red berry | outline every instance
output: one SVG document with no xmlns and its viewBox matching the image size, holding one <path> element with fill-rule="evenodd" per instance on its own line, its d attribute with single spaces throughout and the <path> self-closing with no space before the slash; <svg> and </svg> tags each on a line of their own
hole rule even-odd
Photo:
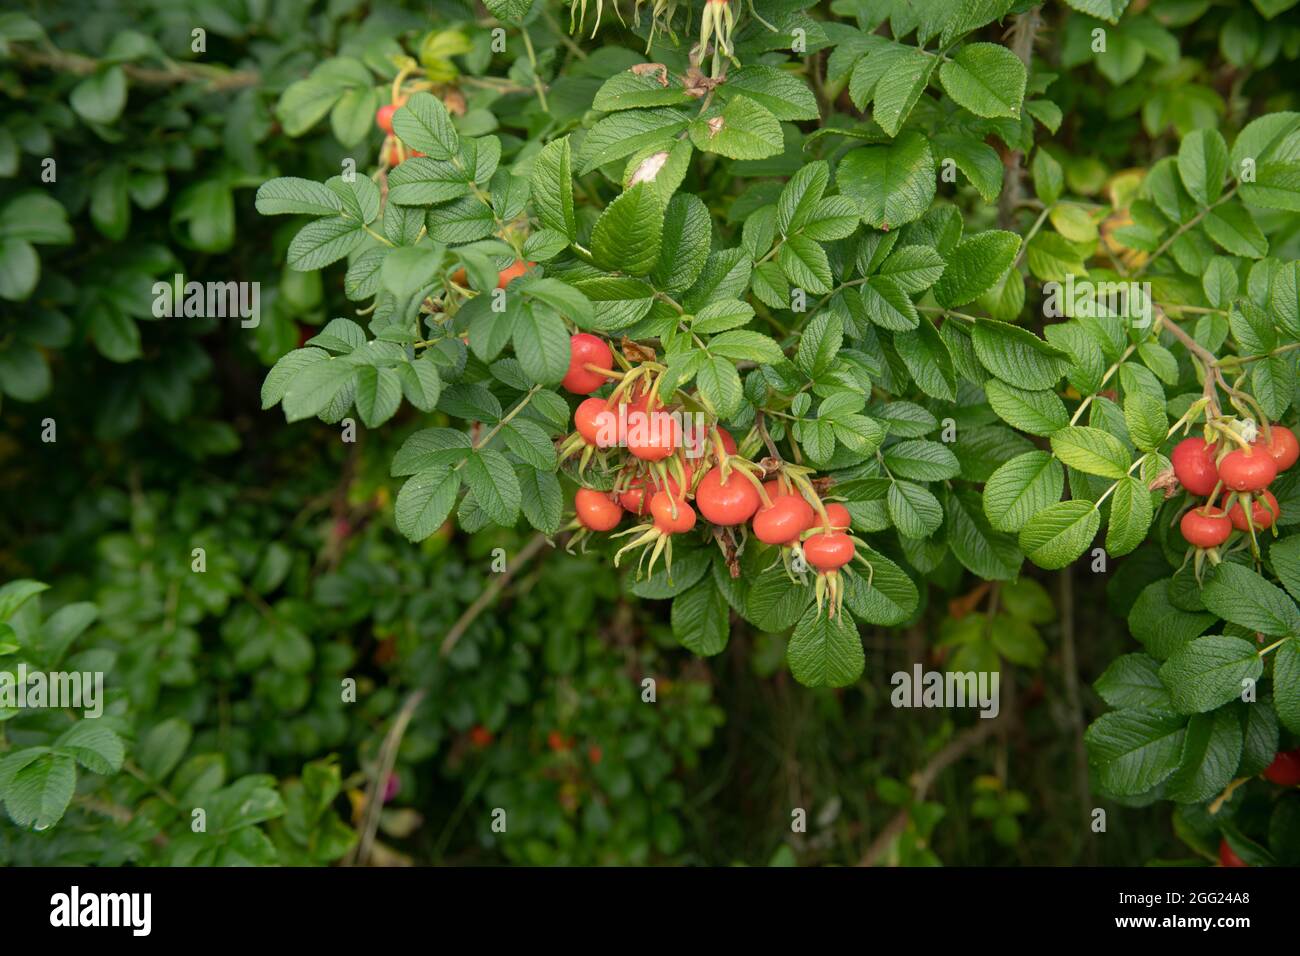
<svg viewBox="0 0 1300 956">
<path fill-rule="evenodd" d="M 670 414 L 661 410 L 645 411 L 630 409 L 627 416 L 628 423 L 625 444 L 632 455 L 645 461 L 658 461 L 668 458 L 680 444 L 680 430 L 677 419 Z"/>
<path fill-rule="evenodd" d="M 712 469 L 705 475 L 696 491 L 696 503 L 702 515 L 713 524 L 721 526 L 731 526 L 743 524 L 753 516 L 761 503 L 760 495 L 753 482 L 733 469 L 724 482 L 720 469 Z"/>
<path fill-rule="evenodd" d="M 618 444 L 617 423 L 617 415 L 609 408 L 605 399 L 594 397 L 582 401 L 574 412 L 574 421 L 576 429 L 588 443 L 603 448 L 613 447 Z"/>
<path fill-rule="evenodd" d="M 1200 496 L 1209 495 L 1214 489 L 1219 477 L 1214 460 L 1214 446 L 1207 445 L 1201 437 L 1190 437 L 1181 442 L 1172 450 L 1171 459 L 1175 473 L 1179 481 L 1190 493 Z"/>
<path fill-rule="evenodd" d="M 726 429 L 718 428 L 717 431 L 719 438 L 725 450 L 729 455 L 733 455 L 737 453 L 738 446 L 733 436 Z"/>
<path fill-rule="evenodd" d="M 515 278 L 526 273 L 535 263 L 518 260 L 499 272 L 498 281 L 498 288 L 503 289 Z"/>
<path fill-rule="evenodd" d="M 551 730 L 548 734 L 547 740 L 548 746 L 552 751 L 559 752 L 563 752 L 568 750 L 567 742 L 561 733 L 557 730 Z"/>
<path fill-rule="evenodd" d="M 1181 519 L 1180 529 L 1184 538 L 1192 545 L 1199 548 L 1211 548 L 1223 543 L 1231 533 L 1231 522 L 1220 507 L 1206 505 L 1189 511 Z"/>
<path fill-rule="evenodd" d="M 1263 490 L 1276 477 L 1278 469 L 1277 463 L 1271 455 L 1264 451 L 1250 448 L 1234 450 L 1228 453 L 1219 464 L 1219 474 L 1227 488 L 1236 491 L 1246 491 L 1253 492 Z"/>
<path fill-rule="evenodd" d="M 614 361 L 612 351 L 604 341 L 596 336 L 586 333 L 578 333 L 571 338 L 571 356 L 569 369 L 562 382 L 563 387 L 574 394 L 589 394 L 605 383 L 608 377 L 588 370 L 584 366 L 589 363 L 601 368 L 609 369 Z"/>
<path fill-rule="evenodd" d="M 794 542 L 815 520 L 815 511 L 801 496 L 788 494 L 773 497 L 771 506 L 761 509 L 755 514 L 752 525 L 755 536 L 765 543 L 782 545 Z"/>
<path fill-rule="evenodd" d="M 1275 462 L 1279 473 L 1288 469 L 1300 458 L 1300 444 L 1292 431 L 1284 426 L 1274 424 L 1270 428 L 1270 441 L 1265 447 Z"/>
<path fill-rule="evenodd" d="M 493 733 L 481 724 L 473 727 L 469 734 L 470 741 L 475 747 L 482 748 L 486 747 L 491 744 L 493 737 Z"/>
<path fill-rule="evenodd" d="M 1280 514 L 1279 506 L 1276 498 L 1271 491 L 1264 490 L 1261 495 L 1253 496 L 1251 503 L 1251 519 L 1257 531 L 1266 529 L 1272 526 Z M 1236 502 L 1228 512 L 1233 527 L 1240 531 L 1249 531 L 1245 512 L 1240 503 Z"/>
<path fill-rule="evenodd" d="M 837 503 L 830 503 L 825 505 L 826 514 L 830 521 L 831 530 L 847 531 L 851 525 L 851 517 L 847 509 L 843 504 Z"/>
<path fill-rule="evenodd" d="M 841 532 L 815 534 L 804 542 L 803 549 L 807 563 L 819 571 L 828 571 L 835 570 L 849 563 L 854 557 L 855 545 L 848 535 Z"/>
<path fill-rule="evenodd" d="M 594 765 L 600 763 L 603 757 L 602 749 L 597 745 L 591 745 L 588 750 L 588 760 Z"/>
<path fill-rule="evenodd" d="M 652 497 L 650 503 L 650 511 L 653 516 L 655 527 L 664 534 L 674 534 L 687 532 L 693 528 L 696 522 L 696 514 L 693 508 L 681 498 L 674 498 L 666 491 L 658 491 Z"/>
<path fill-rule="evenodd" d="M 1278 752 L 1270 765 L 1263 773 L 1266 779 L 1275 784 L 1286 787 L 1300 786 L 1300 747 L 1294 750 L 1283 752 Z"/>
<path fill-rule="evenodd" d="M 1221 839 L 1219 850 L 1219 857 L 1220 865 L 1224 867 L 1245 867 L 1250 865 L 1244 861 L 1234 852 L 1225 839 Z"/>
<path fill-rule="evenodd" d="M 392 104 L 387 104 L 378 109 L 376 115 L 376 122 L 379 128 L 384 132 L 389 135 L 393 134 L 392 117 L 398 107 Z"/>
<path fill-rule="evenodd" d="M 589 530 L 600 532 L 608 531 L 617 526 L 623 515 L 623 509 L 619 504 L 611 500 L 607 493 L 581 487 L 575 497 L 575 512 L 580 523 Z"/>
</svg>

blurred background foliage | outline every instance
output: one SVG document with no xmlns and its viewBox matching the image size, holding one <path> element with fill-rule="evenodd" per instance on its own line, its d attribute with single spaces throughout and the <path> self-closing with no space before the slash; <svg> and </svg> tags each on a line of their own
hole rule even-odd
<svg viewBox="0 0 1300 956">
<path fill-rule="evenodd" d="M 611 22 L 598 49 L 557 76 L 566 8 L 550 3 L 529 30 L 549 86 L 549 113 L 534 98 L 532 69 L 517 38 L 494 54 L 487 11 L 464 3 L 289 0 L 63 2 L 6 4 L 0 27 L 0 579 L 48 582 L 44 595 L 8 591 L 14 630 L 60 636 L 64 664 L 109 671 L 107 722 L 128 743 L 121 773 L 82 772 L 63 821 L 35 832 L 0 816 L 0 861 L 13 864 L 372 863 L 1116 864 L 1185 856 L 1165 810 L 1112 807 L 1106 835 L 1093 835 L 1081 728 L 1103 708 L 1087 685 L 1130 643 L 1118 614 L 1134 600 L 1114 568 L 993 589 L 953 573 L 912 627 L 866 634 L 867 677 L 846 691 L 807 691 L 781 668 L 784 640 L 737 624 L 725 654 L 703 662 L 673 642 L 665 603 L 638 598 L 597 558 L 573 557 L 510 532 L 440 533 L 416 548 L 394 531 L 388 462 L 418 416 L 345 444 L 336 429 L 260 413 L 258 389 L 267 367 L 331 316 L 348 314 L 341 266 L 321 277 L 283 266 L 289 233 L 254 214 L 254 187 L 281 172 L 324 179 L 349 158 L 371 168 L 382 138 L 371 119 L 400 47 L 440 64 L 465 99 L 467 128 L 495 131 L 507 148 L 583 120 L 599 82 L 641 42 Z M 1296 99 L 1285 74 L 1300 48 L 1294 16 L 1270 24 L 1250 3 L 1138 3 L 1119 31 L 1123 70 L 1088 53 L 1086 17 L 1050 7 L 1046 52 L 1063 72 L 1052 91 L 1066 118 L 1059 139 L 1071 190 L 1095 195 L 1112 172 L 1148 161 L 1157 139 L 1243 115 L 1249 97 L 1286 110 Z M 891 707 L 889 674 L 963 653 L 1004 658 L 1001 719 Z M 188 279 L 261 283 L 261 324 L 244 330 L 235 319 L 154 318 L 152 285 L 180 273 Z M 493 562 L 535 552 L 482 613 L 466 613 L 498 576 Z M 318 73 L 324 59 L 351 55 L 371 70 L 367 83 Z M 41 737 L 37 723 L 0 721 L 0 751 Z M 705 196 L 723 223 L 743 183 L 714 182 Z M 406 719 L 391 778 L 380 779 L 386 736 Z M 189 808 L 201 802 L 220 845 L 192 834 Z M 1070 628 L 1078 660 L 1062 660 L 1062 628 Z M 356 703 L 340 704 L 343 678 L 356 679 Z M 507 809 L 507 833 L 493 831 L 493 809 Z M 446 654 L 442 645 L 459 620 L 467 625 Z M 829 9 L 850 16 L 860 4 L 837 0 Z M 205 52 L 193 52 L 195 26 L 205 28 Z M 284 95 L 311 74 L 315 88 Z M 782 175 L 779 161 L 754 175 Z M 199 547 L 207 570 L 191 571 Z"/>
</svg>

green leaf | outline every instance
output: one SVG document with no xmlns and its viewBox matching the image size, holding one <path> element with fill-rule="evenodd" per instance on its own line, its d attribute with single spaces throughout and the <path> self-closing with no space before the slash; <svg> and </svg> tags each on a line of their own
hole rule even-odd
<svg viewBox="0 0 1300 956">
<path fill-rule="evenodd" d="M 393 114 L 392 121 L 394 134 L 410 148 L 424 153 L 433 160 L 450 160 L 459 153 L 459 137 L 444 104 L 438 97 L 426 92 L 419 92 L 410 96 L 404 105 Z"/>
<path fill-rule="evenodd" d="M 546 385 L 558 383 L 567 373 L 571 355 L 568 333 L 559 314 L 549 306 L 543 303 L 527 302 L 518 310 L 513 327 L 513 340 L 515 353 L 525 374 L 535 383 Z"/>
<path fill-rule="evenodd" d="M 943 443 L 919 439 L 911 439 L 898 442 L 884 451 L 884 462 L 891 473 L 904 478 L 925 481 L 943 481 L 956 477 L 961 470 L 956 457 Z"/>
<path fill-rule="evenodd" d="M 1064 404 L 1052 390 L 1025 390 L 994 379 L 985 383 L 985 390 L 991 406 L 1000 418 L 1019 430 L 1041 436 L 1048 436 L 1068 425 L 1069 417 Z"/>
<path fill-rule="evenodd" d="M 1294 599 L 1300 602 L 1300 535 L 1293 535 L 1273 544 L 1269 550 L 1268 558 L 1272 569 L 1283 586 Z"/>
<path fill-rule="evenodd" d="M 778 344 L 768 336 L 748 330 L 738 330 L 723 333 L 712 338 L 707 344 L 707 351 L 713 355 L 740 361 L 750 361 L 760 364 L 777 364 L 784 360 L 785 356 Z"/>
<path fill-rule="evenodd" d="M 1262 232 L 1244 206 L 1234 201 L 1218 206 L 1207 214 L 1203 220 L 1204 229 L 1214 243 L 1230 253 L 1251 258 L 1262 258 L 1268 254 L 1268 243 Z"/>
<path fill-rule="evenodd" d="M 0 298 L 12 301 L 22 301 L 32 294 L 37 284 L 40 273 L 40 259 L 35 249 L 29 242 L 18 239 L 0 239 Z"/>
<path fill-rule="evenodd" d="M 338 196 L 321 183 L 296 177 L 280 177 L 266 181 L 260 186 L 256 195 L 256 211 L 262 215 L 303 214 L 322 216 L 332 216 L 341 213 L 342 206 Z"/>
<path fill-rule="evenodd" d="M 744 96 L 732 98 L 720 111 L 714 109 L 690 123 L 689 133 L 691 141 L 700 151 L 719 154 L 736 160 L 757 160 L 780 154 L 784 147 L 784 138 L 779 121 L 770 111 L 756 101 Z"/>
<path fill-rule="evenodd" d="M 1276 651 L 1273 670 L 1274 702 L 1279 719 L 1291 732 L 1300 734 L 1300 639 L 1293 637 L 1284 642 Z"/>
<path fill-rule="evenodd" d="M 787 648 L 787 658 L 794 677 L 807 687 L 842 687 L 850 685 L 860 677 L 865 665 L 865 657 L 857 628 L 850 616 L 842 612 L 834 618 L 829 617 L 824 607 L 820 613 L 815 606 L 807 610 L 797 626 Z"/>
<path fill-rule="evenodd" d="M 946 92 L 958 105 L 981 117 L 1018 117 L 1024 97 L 1027 75 L 1024 63 L 1008 48 L 993 43 L 971 43 L 964 46 L 940 67 L 940 80 Z"/>
<path fill-rule="evenodd" d="M 54 751 L 73 758 L 90 772 L 102 775 L 110 775 L 121 769 L 125 756 L 125 750 L 121 738 L 112 730 L 94 720 L 80 720 L 56 739 L 51 746 Z"/>
<path fill-rule="evenodd" d="M 946 497 L 947 538 L 953 556 L 972 573 L 989 580 L 1011 580 L 1019 574 L 1023 558 L 1014 538 L 995 532 L 984 515 L 979 495 L 974 491 L 959 488 L 949 492 Z"/>
<path fill-rule="evenodd" d="M 804 235 L 795 235 L 788 238 L 781 246 L 776 260 L 792 285 L 814 294 L 822 294 L 831 291 L 833 278 L 827 254 L 820 244 Z"/>
<path fill-rule="evenodd" d="M 625 70 L 610 77 L 598 88 L 591 108 L 603 112 L 613 112 L 621 110 L 658 106 L 676 106 L 688 104 L 691 100 L 680 83 L 670 79 L 667 85 L 661 84 L 659 75 L 640 74 Z"/>
<path fill-rule="evenodd" d="M 613 201 L 601 215 L 593 230 L 591 244 L 592 253 L 598 265 L 609 270 L 640 276 L 648 275 L 659 262 L 664 226 L 664 210 L 660 203 L 658 193 L 650 184 L 642 183 L 630 188 Z"/>
<path fill-rule="evenodd" d="M 945 260 L 937 250 L 927 245 L 903 245 L 893 250 L 880 266 L 878 275 L 889 279 L 907 294 L 912 295 L 930 288 L 941 276 L 945 268 Z"/>
<path fill-rule="evenodd" d="M 558 231 L 571 240 L 576 239 L 577 231 L 574 208 L 572 165 L 570 142 L 567 136 L 547 144 L 534 161 L 531 179 L 531 200 L 544 227 Z"/>
<path fill-rule="evenodd" d="M 888 136 L 895 137 L 921 97 L 938 62 L 938 58 L 929 52 L 907 46 L 903 52 L 891 59 L 888 69 L 875 84 L 873 117 Z"/>
<path fill-rule="evenodd" d="M 1172 710 L 1168 691 L 1159 678 L 1159 662 L 1145 654 L 1135 653 L 1123 655 L 1113 660 L 1094 684 L 1094 688 L 1106 703 L 1115 708 L 1130 709 Z"/>
<path fill-rule="evenodd" d="M 811 588 L 792 585 L 783 568 L 773 567 L 764 571 L 755 578 L 746 596 L 745 604 L 746 616 L 755 626 L 767 632 L 778 633 L 793 627 L 800 619 L 812 600 Z"/>
<path fill-rule="evenodd" d="M 1096 427 L 1086 426 L 1070 426 L 1051 435 L 1052 452 L 1065 464 L 1085 473 L 1118 480 L 1127 474 L 1130 464 L 1129 453 L 1120 440 L 1113 435 Z"/>
<path fill-rule="evenodd" d="M 340 217 L 320 220 L 309 223 L 295 235 L 289 246 L 287 260 L 290 267 L 298 271 L 308 272 L 320 269 L 345 257 L 360 245 L 366 236 L 361 223 Z"/>
<path fill-rule="evenodd" d="M 998 378 L 1007 383 L 1031 390 L 1052 389 L 1070 368 L 1068 353 L 1045 342 L 1027 330 L 994 320 L 978 319 L 972 332 L 972 341 L 975 353 L 981 364 Z M 944 277 L 946 281 L 952 267 L 951 261 Z"/>
<path fill-rule="evenodd" d="M 518 518 L 521 501 L 521 493 L 518 481 L 509 463 L 501 453 L 492 449 L 482 449 L 470 455 L 464 466 L 464 479 L 473 494 L 478 505 L 493 522 L 504 527 L 511 527 Z"/>
<path fill-rule="evenodd" d="M 325 410 L 336 397 L 350 387 L 358 371 L 358 367 L 342 359 L 329 359 L 308 364 L 293 376 L 284 393 L 282 402 L 287 421 L 292 422 L 315 416 Z"/>
<path fill-rule="evenodd" d="M 1173 653 L 1160 668 L 1159 676 L 1169 691 L 1173 706 L 1179 713 L 1190 714 L 1211 711 L 1234 699 L 1240 698 L 1245 688 L 1243 681 L 1255 682 L 1262 674 L 1263 662 L 1250 642 L 1235 637 L 1208 635 L 1192 640 Z"/>
<path fill-rule="evenodd" d="M 521 491 L 521 508 L 526 518 L 533 527 L 547 535 L 557 533 L 561 524 L 564 501 L 559 479 L 554 473 L 522 465 L 515 468 Z"/>
<path fill-rule="evenodd" d="M 1118 23 L 1120 17 L 1129 4 L 1129 0 L 1066 0 L 1067 4 L 1075 10 L 1112 23 Z"/>
<path fill-rule="evenodd" d="M 914 131 L 906 131 L 891 144 L 866 146 L 851 151 L 842 158 L 837 169 L 837 182 L 842 193 L 858 200 L 863 204 L 863 219 L 875 228 L 896 228 L 921 217 L 935 196 L 937 179 L 934 160 L 925 137 Z"/>
<path fill-rule="evenodd" d="M 710 577 L 705 577 L 692 587 L 676 596 L 673 600 L 671 611 L 671 624 L 674 635 L 681 644 L 700 656 L 713 656 L 725 649 L 730 632 L 729 609 L 723 596 Z"/>
<path fill-rule="evenodd" d="M 952 356 L 943 338 L 928 318 L 922 318 L 915 330 L 895 333 L 894 345 L 908 372 L 921 390 L 931 397 L 946 401 L 955 400 L 957 383 Z"/>
<path fill-rule="evenodd" d="M 1170 779 L 1166 791 L 1168 798 L 1179 803 L 1192 804 L 1202 803 L 1222 792 L 1232 780 L 1241 759 L 1243 734 L 1240 718 L 1229 708 L 1211 714 L 1198 715 L 1189 720 L 1178 770 Z"/>
<path fill-rule="evenodd" d="M 1218 565 L 1206 581 L 1200 594 L 1207 609 L 1226 620 L 1251 630 L 1274 636 L 1294 636 L 1300 633 L 1300 615 L 1295 602 L 1281 590 L 1254 571 L 1241 565 L 1226 562 Z"/>
<path fill-rule="evenodd" d="M 810 321 L 801 336 L 794 364 L 805 374 L 814 379 L 823 374 L 831 367 L 841 347 L 843 338 L 843 327 L 839 318 L 830 312 L 819 315 Z"/>
<path fill-rule="evenodd" d="M 686 111 L 670 108 L 652 108 L 617 112 L 602 119 L 585 134 L 579 151 L 577 174 L 584 175 L 603 165 L 652 147 L 668 148 L 675 136 L 689 126 L 690 118 Z M 552 222 L 547 224 L 552 228 L 561 228 Z"/>
<path fill-rule="evenodd" d="M 1036 196 L 1045 206 L 1053 206 L 1059 199 L 1064 187 L 1064 175 L 1060 163 L 1048 152 L 1040 148 L 1035 151 L 1034 159 L 1031 165 L 1031 171 Z"/>
<path fill-rule="evenodd" d="M 1162 661 L 1217 622 L 1213 614 L 1186 612 L 1171 603 L 1169 595 L 1171 579 L 1165 578 L 1152 583 L 1143 589 L 1129 614 L 1129 626 L 1132 633 L 1152 657 Z"/>
<path fill-rule="evenodd" d="M 713 408 L 718 418 L 723 419 L 731 418 L 739 411 L 744 397 L 742 384 L 733 362 L 723 357 L 715 357 L 710 359 L 700 367 L 696 377 L 698 386 L 702 395 Z"/>
<path fill-rule="evenodd" d="M 1106 551 L 1112 557 L 1122 556 L 1136 549 L 1145 539 L 1153 519 L 1153 507 L 1151 501 L 1151 494 L 1143 482 L 1134 476 L 1127 476 L 1119 480 L 1115 491 L 1112 495 L 1108 529 L 1105 544 Z"/>
<path fill-rule="evenodd" d="M 869 548 L 861 548 L 859 552 L 871 565 L 870 575 L 855 568 L 853 573 L 843 575 L 845 605 L 857 618 L 865 623 L 886 627 L 896 626 L 906 621 L 915 613 L 919 603 L 919 594 L 915 583 L 898 565 Z"/>
<path fill-rule="evenodd" d="M 922 539 L 931 537 L 943 523 L 943 512 L 940 503 L 926 487 L 905 481 L 892 481 L 886 494 L 886 503 L 890 521 L 904 538 Z"/>
<path fill-rule="evenodd" d="M 699 276 L 707 261 L 710 247 L 711 222 L 707 208 L 697 196 L 686 194 L 675 194 L 669 202 L 664 215 L 660 259 L 652 277 L 657 286 L 670 292 L 677 292 L 690 287 Z M 696 325 L 698 330 L 700 318 L 697 314 Z M 721 329 L 706 329 L 700 331 L 716 331 Z"/>
<path fill-rule="evenodd" d="M 1171 776 L 1179 766 L 1185 735 L 1185 718 L 1158 712 L 1120 710 L 1104 714 L 1088 728 L 1085 734 L 1091 764 L 1097 772 L 1099 782 L 1105 791 L 1118 796 L 1137 796 L 1151 791 Z"/>
<path fill-rule="evenodd" d="M 1158 449 L 1165 441 L 1168 423 L 1163 402 L 1146 392 L 1128 392 L 1125 397 L 1123 410 L 1125 420 L 1130 436 L 1139 449 L 1150 452 Z"/>
<path fill-rule="evenodd" d="M 122 113 L 127 101 L 127 76 L 122 66 L 113 66 L 91 75 L 76 85 L 70 94 L 69 101 L 74 111 L 88 122 L 104 125 L 113 124 Z"/>
<path fill-rule="evenodd" d="M 782 236 L 799 231 L 810 219 L 827 186 L 829 179 L 829 168 L 825 161 L 817 161 L 802 167 L 791 176 L 783 188 L 777 202 L 776 227 Z"/>
<path fill-rule="evenodd" d="M 1064 468 L 1049 454 L 1042 451 L 1033 451 L 1018 455 L 997 468 L 986 483 L 983 496 L 983 509 L 992 527 L 998 531 L 1016 533 L 1022 529 L 1032 516 L 1060 500 L 1064 485 Z"/>
<path fill-rule="evenodd" d="M 6 764 L 17 759 L 23 761 L 22 767 L 15 772 L 3 792 L 6 806 L 11 819 L 19 826 L 42 830 L 47 829 L 61 819 L 73 795 L 76 782 L 75 763 L 70 756 L 42 753 L 30 762 L 26 760 L 29 750 L 13 754 L 0 763 L 0 780 L 6 779 Z"/>
<path fill-rule="evenodd" d="M 1021 241 L 1017 234 L 1000 230 L 988 230 L 963 239 L 949 256 L 944 272 L 933 290 L 938 303 L 946 308 L 954 308 L 971 302 L 994 287 L 1015 260 Z"/>
<path fill-rule="evenodd" d="M 1100 524 L 1100 514 L 1090 501 L 1082 500 L 1069 500 L 1054 504 L 1034 515 L 1019 532 L 1019 546 L 1029 559 L 1041 567 L 1051 570 L 1062 568 L 1076 560 L 1087 548 L 1094 538 Z"/>
<path fill-rule="evenodd" d="M 549 435 L 540 425 L 527 419 L 518 417 L 502 426 L 501 434 L 508 448 L 534 469 L 550 471 L 554 471 L 557 465 L 555 448 Z"/>
<path fill-rule="evenodd" d="M 878 275 L 869 278 L 858 290 L 863 307 L 873 324 L 892 331 L 904 332 L 917 328 L 920 321 L 916 307 L 907 294 L 894 280 L 886 276 Z"/>
<path fill-rule="evenodd" d="M 460 471 L 444 466 L 420 471 L 407 480 L 398 494 L 395 505 L 395 519 L 399 531 L 411 541 L 417 542 L 430 536 L 445 522 L 455 504 L 461 481 Z"/>
<path fill-rule="evenodd" d="M 1177 159 L 1179 176 L 1188 192 L 1200 205 L 1205 206 L 1219 199 L 1228 172 L 1229 158 L 1226 142 L 1217 130 L 1197 129 L 1188 134 L 1181 143 Z"/>
<path fill-rule="evenodd" d="M 401 381 L 396 370 L 389 368 L 377 368 L 373 366 L 362 366 L 357 374 L 355 402 L 357 410 L 367 428 L 375 428 L 389 420 L 401 404 L 402 390 Z"/>
<path fill-rule="evenodd" d="M 796 76 L 770 65 L 752 62 L 727 76 L 726 81 L 720 88 L 722 95 L 739 94 L 754 100 L 771 112 L 778 120 L 787 121 L 815 120 L 819 118 L 819 111 L 814 93 L 803 80 Z"/>
</svg>

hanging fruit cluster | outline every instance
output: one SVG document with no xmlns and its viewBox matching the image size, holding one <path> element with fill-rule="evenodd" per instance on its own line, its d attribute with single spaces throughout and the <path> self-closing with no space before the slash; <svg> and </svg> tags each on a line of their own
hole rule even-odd
<svg viewBox="0 0 1300 956">
<path fill-rule="evenodd" d="M 1248 441 L 1228 423 L 1212 423 L 1207 432 L 1213 440 L 1208 443 L 1204 437 L 1188 437 L 1174 448 L 1171 456 L 1175 477 L 1190 494 L 1206 499 L 1182 515 L 1180 527 L 1183 536 L 1195 549 L 1198 575 L 1204 559 L 1216 564 L 1220 558 L 1219 547 L 1229 540 L 1235 530 L 1244 533 L 1239 540 L 1256 550 L 1257 533 L 1274 527 L 1280 515 L 1278 500 L 1268 488 L 1278 474 L 1290 468 L 1300 457 L 1300 445 L 1290 429 L 1277 424 L 1265 424 L 1256 440 Z"/>
<path fill-rule="evenodd" d="M 769 445 L 770 457 L 752 460 L 764 440 L 758 424 L 740 443 L 715 421 L 702 397 L 676 390 L 666 398 L 660 394 L 668 367 L 653 360 L 653 351 L 629 342 L 624 350 L 637 361 L 616 354 L 606 341 L 587 332 L 572 335 L 570 367 L 562 383 L 569 392 L 587 396 L 574 411 L 575 431 L 559 443 L 560 460 L 573 462 L 580 480 L 591 471 L 603 479 L 576 491 L 570 547 L 584 542 L 590 534 L 613 532 L 629 515 L 635 523 L 612 536 L 629 539 L 613 556 L 616 567 L 629 552 L 641 551 L 637 571 L 652 574 L 661 556 L 670 577 L 674 537 L 691 533 L 713 538 L 734 569 L 736 558 L 746 546 L 771 547 L 794 584 L 802 586 L 804 572 L 813 571 L 817 605 L 836 617 L 843 602 L 843 576 L 855 560 L 871 574 L 871 563 L 857 551 L 861 541 L 850 534 L 850 513 L 842 503 L 824 500 L 819 489 L 827 485 L 810 468 L 783 461 Z"/>
</svg>

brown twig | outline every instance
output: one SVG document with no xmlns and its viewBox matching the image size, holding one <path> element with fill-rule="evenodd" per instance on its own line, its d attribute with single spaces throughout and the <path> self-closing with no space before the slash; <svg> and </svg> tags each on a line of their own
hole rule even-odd
<svg viewBox="0 0 1300 956">
<path fill-rule="evenodd" d="M 440 657 L 447 657 L 472 623 L 496 598 L 520 569 L 538 553 L 547 543 L 547 537 L 539 533 L 530 540 L 508 566 L 506 570 L 497 577 L 462 614 L 447 633 L 440 647 Z"/>
<path fill-rule="evenodd" d="M 1005 718 L 1000 716 L 988 719 L 981 718 L 978 724 L 962 732 L 933 756 L 927 764 L 912 777 L 914 802 L 919 802 L 923 800 L 940 773 L 967 753 L 985 741 L 1005 723 Z M 858 866 L 872 866 L 886 851 L 894 839 L 903 832 L 910 817 L 910 810 L 906 808 L 898 812 L 872 842 L 859 862 Z"/>
<path fill-rule="evenodd" d="M 999 220 L 1004 227 L 1010 225 L 1016 208 L 1021 201 L 1022 151 L 1014 150 L 1004 156 L 1004 175 L 1002 191 L 999 200 Z M 1028 72 L 1032 57 L 1033 47 L 1038 30 L 1042 24 L 1041 6 L 1035 6 L 1023 13 L 1016 15 L 1009 31 L 1012 37 L 1011 50 L 1024 64 Z"/>
<path fill-rule="evenodd" d="M 365 815 L 361 838 L 346 862 L 346 866 L 365 865 L 369 859 L 376 837 L 383 800 L 382 795 L 394 766 L 401 740 L 416 708 L 425 696 L 425 690 L 421 688 L 414 691 L 408 696 L 387 734 L 381 747 L 376 773 L 367 787 L 365 798 Z"/>
<path fill-rule="evenodd" d="M 128 63 L 121 66 L 127 77 L 135 83 L 152 86 L 164 86 L 192 83 L 205 84 L 210 92 L 221 92 L 235 90 L 257 85 L 261 80 L 260 73 L 250 70 L 228 71 L 204 64 L 171 64 L 165 69 L 150 68 Z M 24 66 L 49 69 L 81 76 L 94 74 L 103 67 L 101 61 L 83 55 L 52 49 L 43 51 L 16 45 L 12 49 L 15 60 Z"/>
</svg>

